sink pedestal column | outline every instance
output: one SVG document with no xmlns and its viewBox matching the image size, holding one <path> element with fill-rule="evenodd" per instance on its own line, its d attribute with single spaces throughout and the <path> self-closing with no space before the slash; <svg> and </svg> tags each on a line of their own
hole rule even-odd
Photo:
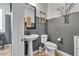
<svg viewBox="0 0 79 59">
<path fill-rule="evenodd" d="M 29 40 L 28 43 L 28 56 L 33 56 L 33 49 L 32 44 L 32 40 Z"/>
<path fill-rule="evenodd" d="M 37 39 L 37 38 L 40 36 L 36 34 L 33 34 L 29 35 L 24 35 L 24 41 L 28 41 L 28 56 L 33 56 L 33 48 L 32 41 Z"/>
</svg>

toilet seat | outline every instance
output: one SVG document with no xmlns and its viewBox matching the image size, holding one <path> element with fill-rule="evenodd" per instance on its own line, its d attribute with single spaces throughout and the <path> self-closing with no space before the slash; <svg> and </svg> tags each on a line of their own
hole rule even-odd
<svg viewBox="0 0 79 59">
<path fill-rule="evenodd" d="M 45 48 L 48 52 L 48 56 L 55 56 L 55 52 L 57 48 L 57 45 L 55 43 L 51 42 L 47 41 L 49 42 L 45 42 L 45 44 L 44 42 Z"/>
<path fill-rule="evenodd" d="M 48 52 L 48 56 L 55 56 L 55 52 L 57 49 L 57 45 L 54 43 L 46 40 L 48 40 L 48 35 L 41 35 L 41 43 L 45 44 L 44 45 L 45 50 L 49 51 Z"/>
<path fill-rule="evenodd" d="M 49 42 L 46 42 L 44 43 L 46 47 L 50 48 L 51 49 L 57 49 L 57 45 L 54 43 L 47 41 Z"/>
</svg>

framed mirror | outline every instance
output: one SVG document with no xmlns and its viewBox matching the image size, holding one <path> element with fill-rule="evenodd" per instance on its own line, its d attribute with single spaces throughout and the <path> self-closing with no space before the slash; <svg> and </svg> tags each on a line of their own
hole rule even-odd
<svg viewBox="0 0 79 59">
<path fill-rule="evenodd" d="M 25 27 L 27 27 L 27 29 L 35 29 L 36 27 L 36 10 L 35 6 L 33 6 L 27 3 L 25 3 L 24 6 L 24 17 L 25 23 Z"/>
</svg>

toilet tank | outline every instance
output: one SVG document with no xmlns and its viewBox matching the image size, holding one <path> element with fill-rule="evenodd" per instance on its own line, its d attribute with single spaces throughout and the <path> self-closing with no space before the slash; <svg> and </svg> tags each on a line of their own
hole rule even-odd
<svg viewBox="0 0 79 59">
<path fill-rule="evenodd" d="M 41 43 L 43 43 L 47 42 L 48 38 L 48 35 L 41 35 Z"/>
</svg>

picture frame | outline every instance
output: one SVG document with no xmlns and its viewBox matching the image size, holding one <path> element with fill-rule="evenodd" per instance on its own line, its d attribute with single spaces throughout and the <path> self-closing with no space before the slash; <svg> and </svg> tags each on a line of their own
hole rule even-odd
<svg viewBox="0 0 79 59">
<path fill-rule="evenodd" d="M 46 23 L 46 13 L 42 12 L 41 10 L 40 12 L 40 17 L 39 22 L 44 23 Z"/>
</svg>

